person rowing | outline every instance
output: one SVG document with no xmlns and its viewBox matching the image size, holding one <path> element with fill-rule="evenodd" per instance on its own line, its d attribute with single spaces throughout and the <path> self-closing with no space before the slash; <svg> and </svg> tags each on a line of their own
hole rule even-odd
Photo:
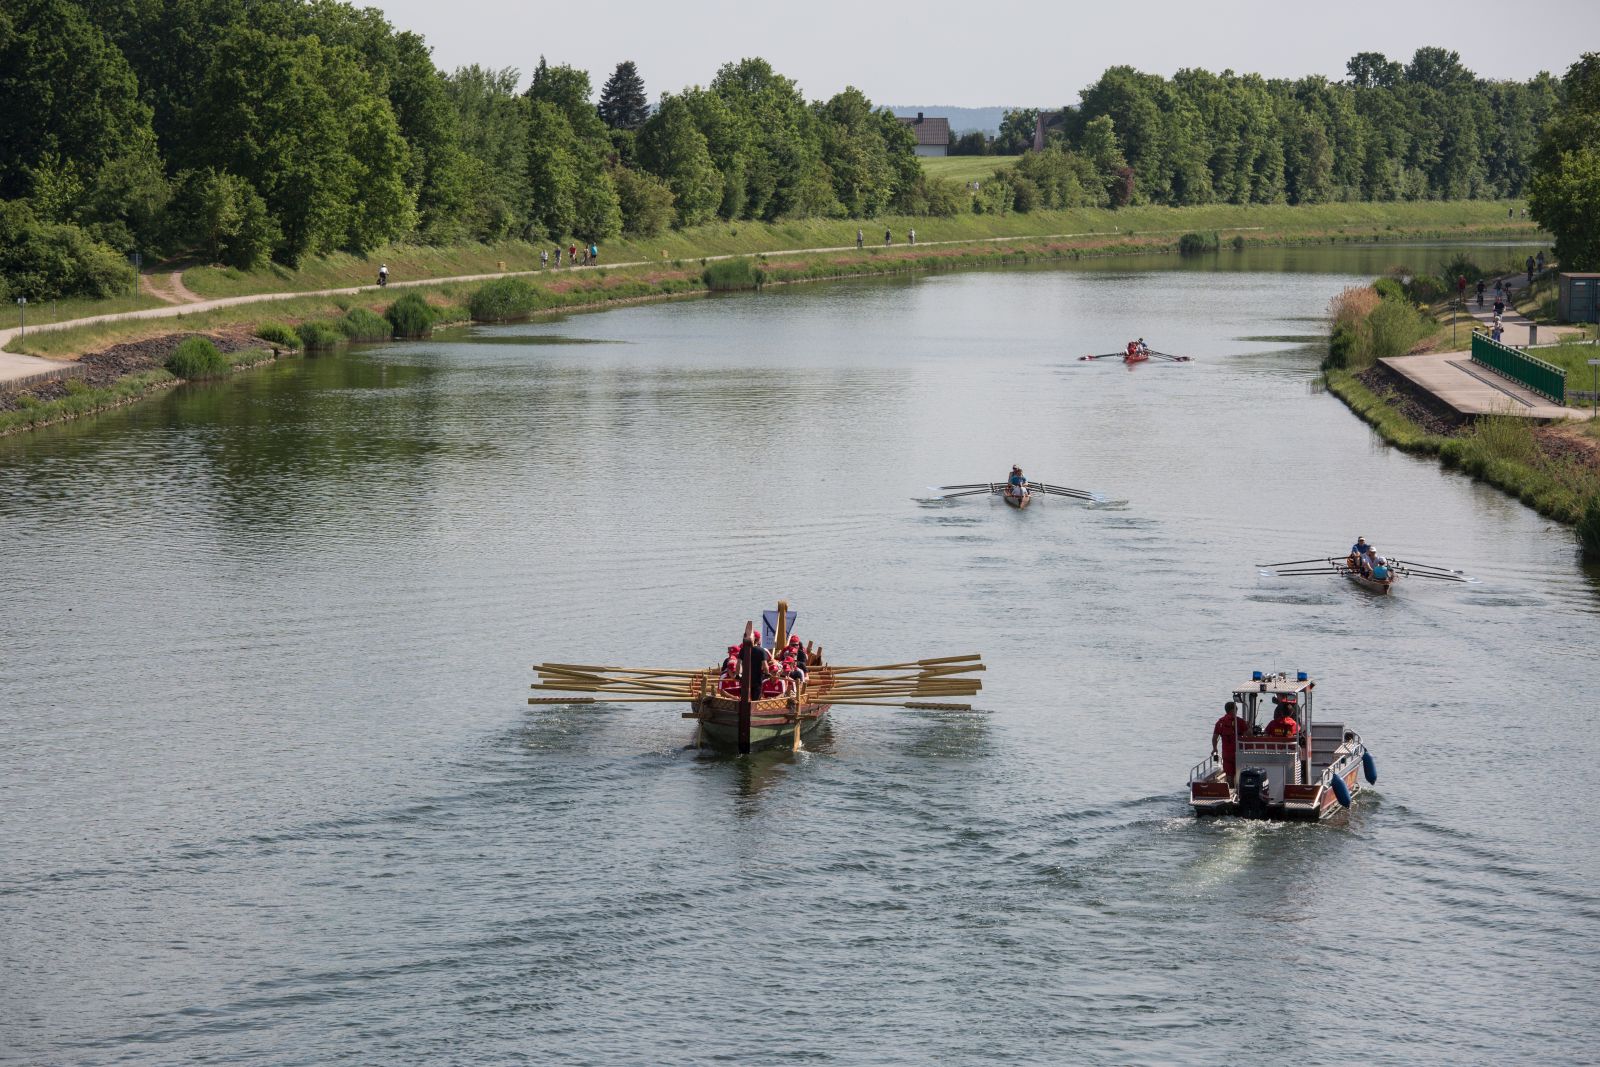
<svg viewBox="0 0 1600 1067">
<path fill-rule="evenodd" d="M 1141 336 L 1137 341 L 1137 346 L 1138 354 L 1144 358 L 1148 358 L 1150 354 L 1150 349 Z"/>
<path fill-rule="evenodd" d="M 1009 476 L 1007 494 L 1020 501 L 1025 499 L 1031 491 L 1020 466 L 1014 465 Z"/>
</svg>

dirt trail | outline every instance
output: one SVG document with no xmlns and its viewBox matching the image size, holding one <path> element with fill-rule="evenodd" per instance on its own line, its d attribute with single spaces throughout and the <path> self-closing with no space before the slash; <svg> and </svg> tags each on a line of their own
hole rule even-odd
<svg viewBox="0 0 1600 1067">
<path fill-rule="evenodd" d="M 141 285 L 148 294 L 168 304 L 177 305 L 203 302 L 205 298 L 188 289 L 182 282 L 182 269 L 168 272 L 146 272 L 141 274 Z"/>
</svg>

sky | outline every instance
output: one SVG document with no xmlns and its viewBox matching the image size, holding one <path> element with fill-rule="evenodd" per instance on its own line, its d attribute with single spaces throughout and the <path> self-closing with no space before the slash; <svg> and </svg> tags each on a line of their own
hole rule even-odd
<svg viewBox="0 0 1600 1067">
<path fill-rule="evenodd" d="M 877 0 L 804 0 L 798 3 L 704 0 L 352 0 L 359 6 L 378 6 L 397 28 L 421 32 L 433 47 L 435 63 L 447 71 L 473 62 L 491 68 L 518 67 L 525 79 L 539 56 L 588 70 L 596 91 L 621 59 L 636 62 L 650 97 L 710 81 L 721 64 L 760 55 L 817 100 L 853 84 L 879 105 L 1058 106 L 1069 103 L 1107 67 L 1122 64 L 1166 76 L 1185 66 L 1259 73 L 1269 77 L 1344 76 L 1346 59 L 1360 51 L 1377 51 L 1404 62 L 1420 46 L 1437 45 L 1458 51 L 1467 67 L 1483 77 L 1525 79 L 1544 69 L 1560 76 L 1585 48 L 1600 50 L 1600 4 L 1593 0 L 1543 0 L 1532 4 L 1462 0 L 1448 4 L 1363 0 L 1313 6 L 1288 0 L 1136 0 L 1032 0 L 925 0 L 919 3 Z"/>
</svg>

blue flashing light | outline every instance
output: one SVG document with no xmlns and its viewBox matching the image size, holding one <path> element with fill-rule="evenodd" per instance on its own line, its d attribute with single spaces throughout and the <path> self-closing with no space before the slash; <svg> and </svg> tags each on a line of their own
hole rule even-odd
<svg viewBox="0 0 1600 1067">
<path fill-rule="evenodd" d="M 1259 681 L 1263 679 L 1263 671 L 1257 670 L 1252 672 L 1252 681 Z"/>
<path fill-rule="evenodd" d="M 1297 681 L 1303 682 L 1308 680 L 1308 673 L 1300 670 L 1297 674 Z"/>
</svg>

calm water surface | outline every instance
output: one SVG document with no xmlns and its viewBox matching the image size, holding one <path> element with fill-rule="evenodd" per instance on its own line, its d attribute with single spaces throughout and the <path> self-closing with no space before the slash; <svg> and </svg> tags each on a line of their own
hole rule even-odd
<svg viewBox="0 0 1600 1067">
<path fill-rule="evenodd" d="M 1580 566 L 1571 532 L 1472 482 L 1386 449 L 1334 399 L 1312 390 L 1321 312 L 1340 286 L 1437 248 L 1261 252 L 1183 270 L 1162 259 L 841 285 L 642 307 L 280 364 L 217 387 L 182 390 L 95 422 L 0 442 L 0 728 L 0 1062 L 13 1063 L 1023 1064 L 1298 1060 L 1309 1063 L 1595 1062 L 1600 1013 L 1596 761 L 1600 580 Z M 735 759 L 697 756 L 677 707 L 529 708 L 522 701 L 536 659 L 699 666 L 781 595 L 836 661 L 863 663 L 981 650 L 989 667 L 979 715 L 845 708 L 808 752 Z M 1321 717 L 1347 720 L 1368 738 L 1383 777 L 1346 821 L 1315 827 L 1194 821 L 1183 788 L 1229 688 L 1256 668 L 1312 671 Z M 1359 533 L 1391 553 L 1468 568 L 1480 586 L 1411 584 L 1384 600 L 1323 580 L 1262 580 L 1252 563 L 1339 552 Z M 987 500 L 932 503 L 926 486 L 1000 478 L 1013 461 L 1043 480 L 1098 489 L 1121 503 L 1093 509 L 1051 499 L 1021 515 Z M 1139 335 L 1196 363 L 1128 368 L 1077 362 Z"/>
</svg>

